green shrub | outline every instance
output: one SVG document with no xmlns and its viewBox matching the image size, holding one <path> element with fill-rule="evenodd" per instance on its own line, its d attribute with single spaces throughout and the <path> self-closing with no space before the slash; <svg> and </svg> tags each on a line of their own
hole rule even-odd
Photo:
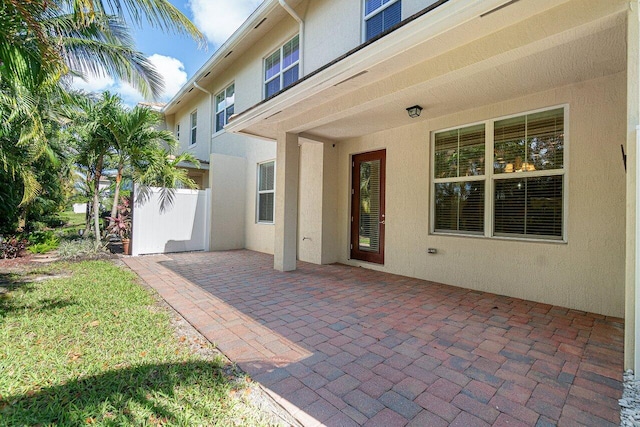
<svg viewBox="0 0 640 427">
<path fill-rule="evenodd" d="M 39 231 L 29 234 L 27 239 L 29 243 L 28 251 L 34 254 L 43 254 L 49 252 L 58 248 L 60 241 L 53 231 Z"/>
<path fill-rule="evenodd" d="M 37 254 L 44 254 L 57 249 L 59 245 L 59 241 L 57 239 L 44 243 L 39 243 L 34 245 L 30 245 L 27 249 L 30 253 Z"/>
<path fill-rule="evenodd" d="M 45 243 L 56 237 L 54 231 L 36 231 L 31 233 L 27 237 L 28 242 L 32 245 Z"/>
<path fill-rule="evenodd" d="M 105 249 L 101 244 L 97 244 L 93 239 L 76 239 L 78 240 L 64 241 L 58 246 L 58 254 L 61 259 L 70 260 L 84 258 L 99 258 L 107 255 Z"/>
</svg>

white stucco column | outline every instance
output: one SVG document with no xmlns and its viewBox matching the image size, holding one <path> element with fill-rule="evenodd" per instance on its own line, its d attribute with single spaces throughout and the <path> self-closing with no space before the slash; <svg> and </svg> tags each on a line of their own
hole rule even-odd
<svg viewBox="0 0 640 427">
<path fill-rule="evenodd" d="M 640 141 L 638 128 L 640 116 L 640 23 L 639 4 L 637 0 L 629 3 L 629 10 L 627 26 L 627 135 L 626 148 L 627 152 L 626 227 L 626 260 L 625 321 L 625 354 L 624 361 L 625 369 L 633 369 L 636 377 L 640 379 L 640 342 L 636 333 L 640 330 L 640 292 L 637 291 L 640 285 L 640 279 L 636 273 L 640 268 L 640 228 L 638 227 L 640 210 L 637 205 L 640 198 L 640 186 L 638 170 L 640 170 Z"/>
<path fill-rule="evenodd" d="M 277 145 L 276 172 L 276 193 L 274 261 L 274 268 L 281 271 L 291 271 L 296 269 L 297 251 L 297 230 L 298 208 L 299 158 L 298 135 L 282 132 L 278 134 Z"/>
</svg>

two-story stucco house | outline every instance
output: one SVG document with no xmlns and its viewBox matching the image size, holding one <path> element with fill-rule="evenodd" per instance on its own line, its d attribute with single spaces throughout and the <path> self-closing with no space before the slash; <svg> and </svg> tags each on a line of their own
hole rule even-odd
<svg viewBox="0 0 640 427">
<path fill-rule="evenodd" d="M 637 130 L 640 100 L 639 3 L 633 0 L 266 0 L 163 109 L 168 126 L 178 134 L 183 149 L 208 162 L 208 170 L 192 171 L 202 186 L 212 188 L 210 249 L 246 248 L 274 254 L 275 269 L 295 270 L 297 260 L 321 264 L 339 262 L 438 282 L 625 318 L 627 368 L 640 367 L 635 334 L 638 305 L 636 296 L 637 234 Z"/>
</svg>

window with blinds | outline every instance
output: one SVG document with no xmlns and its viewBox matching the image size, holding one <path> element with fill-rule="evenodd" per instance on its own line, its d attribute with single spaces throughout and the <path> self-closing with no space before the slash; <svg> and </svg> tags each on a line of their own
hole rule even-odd
<svg viewBox="0 0 640 427">
<path fill-rule="evenodd" d="M 493 120 L 482 124 L 434 133 L 433 141 L 433 231 L 463 234 L 476 234 L 489 236 L 559 240 L 564 239 L 565 162 L 565 108 L 555 108 L 503 119 Z M 493 167 L 486 168 L 484 159 L 489 157 L 493 148 Z M 492 221 L 485 225 L 486 214 Z M 487 130 L 493 128 L 493 133 Z"/>
<path fill-rule="evenodd" d="M 299 78 L 299 65 L 300 55 L 299 36 L 297 35 L 270 55 L 264 61 L 264 81 L 265 99 L 296 82 Z"/>
<path fill-rule="evenodd" d="M 275 161 L 270 161 L 264 163 L 258 164 L 257 195 L 257 222 L 262 223 L 274 223 L 275 201 Z"/>
<path fill-rule="evenodd" d="M 380 34 L 397 24 L 401 22 L 401 0 L 365 0 L 364 12 L 365 34 L 365 42 Z"/>
<path fill-rule="evenodd" d="M 465 232 L 477 234 L 484 232 L 485 156 L 486 147 L 485 140 L 485 125 L 481 124 L 453 130 L 435 133 L 434 154 L 435 210 L 434 214 L 435 232 Z"/>
<path fill-rule="evenodd" d="M 564 125 L 564 108 L 559 108 L 496 121 L 494 125 L 494 236 L 515 236 L 534 238 L 563 239 Z"/>
<path fill-rule="evenodd" d="M 563 168 L 564 109 L 555 109 L 548 111 L 496 121 L 494 125 L 494 174 L 560 169 Z"/>
<path fill-rule="evenodd" d="M 216 95 L 216 103 L 215 107 L 216 115 L 216 126 L 215 131 L 217 132 L 222 131 L 225 125 L 228 124 L 229 118 L 234 114 L 235 94 L 235 84 L 230 84 L 227 88 Z"/>
</svg>

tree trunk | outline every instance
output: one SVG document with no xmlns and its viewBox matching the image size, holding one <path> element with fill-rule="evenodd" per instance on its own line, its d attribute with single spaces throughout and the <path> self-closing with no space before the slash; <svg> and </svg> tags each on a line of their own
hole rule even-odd
<svg viewBox="0 0 640 427">
<path fill-rule="evenodd" d="M 85 218 L 85 224 L 84 237 L 88 237 L 91 225 L 91 218 L 93 206 L 92 201 L 87 201 L 86 205 Z"/>
<path fill-rule="evenodd" d="M 85 223 L 85 228 L 84 232 L 83 237 L 88 238 L 89 234 L 91 230 L 91 222 L 93 211 L 93 199 L 92 197 L 86 202 Z M 87 172 L 87 175 L 85 179 L 86 187 L 88 191 L 91 191 L 92 187 L 93 180 L 90 168 Z"/>
<path fill-rule="evenodd" d="M 20 210 L 18 224 L 18 230 L 23 232 L 26 228 L 27 219 L 28 211 L 28 207 L 24 207 L 24 208 Z"/>
<path fill-rule="evenodd" d="M 119 200 L 120 188 L 122 177 L 122 173 L 124 166 L 121 162 L 118 166 L 115 186 L 113 203 L 110 217 L 112 218 L 109 223 L 109 227 L 112 227 L 115 222 L 113 218 L 115 218 L 117 213 L 117 208 Z"/>
<path fill-rule="evenodd" d="M 100 213 L 98 212 L 100 211 L 99 206 L 100 206 L 99 199 L 99 188 L 101 175 L 101 171 L 103 166 L 103 156 L 100 156 L 97 163 L 95 175 L 95 189 L 93 197 L 94 201 L 94 228 L 96 244 L 100 244 L 101 240 L 99 220 Z"/>
</svg>

